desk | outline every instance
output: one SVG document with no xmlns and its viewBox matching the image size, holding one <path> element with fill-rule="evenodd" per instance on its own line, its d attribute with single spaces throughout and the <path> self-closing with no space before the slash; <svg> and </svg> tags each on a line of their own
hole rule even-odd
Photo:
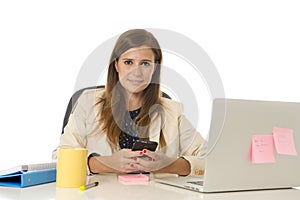
<svg viewBox="0 0 300 200">
<path fill-rule="evenodd" d="M 106 199 L 111 200 L 123 200 L 127 199 L 134 200 L 153 200 L 158 199 L 160 200 L 165 199 L 180 200 L 184 199 L 193 200 L 222 200 L 226 199 L 231 200 L 264 200 L 268 199 L 277 200 L 281 200 L 285 199 L 290 200 L 300 200 L 300 188 L 294 189 L 269 190 L 253 191 L 235 192 L 217 193 L 205 194 L 178 188 L 157 183 L 153 181 L 153 175 L 151 175 L 151 179 L 152 179 L 148 185 L 123 185 L 117 181 L 117 175 L 113 174 L 107 175 L 96 175 L 88 178 L 88 182 L 96 181 L 100 181 L 100 186 L 89 189 L 85 191 L 80 191 L 76 188 L 57 188 L 56 183 L 52 183 L 35 186 L 21 189 L 17 188 L 0 187 L 0 199 L 5 200 L 7 199 L 12 200 L 16 199 L 21 200 L 64 200 L 68 199 L 75 200 L 81 200 L 98 199 L 102 200 Z"/>
</svg>

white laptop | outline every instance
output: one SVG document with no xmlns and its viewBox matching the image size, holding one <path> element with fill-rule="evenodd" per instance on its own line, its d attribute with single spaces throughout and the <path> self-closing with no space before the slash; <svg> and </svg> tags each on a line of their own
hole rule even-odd
<svg viewBox="0 0 300 200">
<path fill-rule="evenodd" d="M 208 145 L 208 152 L 206 158 L 206 164 L 204 178 L 190 177 L 168 177 L 155 179 L 156 182 L 184 188 L 202 192 L 216 192 L 233 191 L 287 188 L 300 186 L 300 103 L 264 101 L 229 99 L 214 99 L 213 106 L 212 117 Z M 285 154 L 278 153 L 275 147 L 273 153 L 275 162 L 270 162 L 269 158 L 258 163 L 252 159 L 251 154 L 253 150 L 251 146 L 253 135 L 272 135 L 273 127 L 285 128 L 293 131 L 294 144 L 287 148 L 294 146 L 296 151 L 297 155 Z"/>
</svg>

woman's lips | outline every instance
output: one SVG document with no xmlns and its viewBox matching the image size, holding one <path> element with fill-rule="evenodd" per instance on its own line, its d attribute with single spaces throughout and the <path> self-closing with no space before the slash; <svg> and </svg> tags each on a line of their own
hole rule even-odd
<svg viewBox="0 0 300 200">
<path fill-rule="evenodd" d="M 139 84 L 143 83 L 143 80 L 136 80 L 128 79 L 128 81 L 132 84 L 137 85 L 141 85 Z"/>
</svg>

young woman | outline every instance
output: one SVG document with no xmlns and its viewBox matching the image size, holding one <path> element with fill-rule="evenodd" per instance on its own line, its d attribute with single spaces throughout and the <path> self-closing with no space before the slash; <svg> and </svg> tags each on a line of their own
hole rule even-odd
<svg viewBox="0 0 300 200">
<path fill-rule="evenodd" d="M 127 173 L 135 171 L 142 171 L 156 173 L 174 173 L 180 175 L 203 175 L 204 161 L 201 157 L 205 154 L 205 141 L 182 114 L 180 103 L 162 97 L 160 87 L 160 78 L 162 58 L 162 52 L 159 43 L 151 33 L 142 29 L 134 29 L 123 33 L 118 39 L 111 55 L 108 71 L 107 82 L 104 89 L 96 89 L 83 92 L 72 112 L 60 140 L 60 147 L 80 147 L 87 148 L 89 153 L 88 166 L 91 173 Z M 148 140 L 158 142 L 157 151 L 150 151 L 146 149 L 139 151 L 132 151 L 131 148 L 136 140 Z M 53 158 L 56 159 L 56 149 L 53 153 Z"/>
</svg>

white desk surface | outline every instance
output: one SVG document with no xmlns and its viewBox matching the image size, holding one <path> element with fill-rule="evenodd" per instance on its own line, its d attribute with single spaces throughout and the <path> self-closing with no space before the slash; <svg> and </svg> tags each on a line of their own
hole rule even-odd
<svg viewBox="0 0 300 200">
<path fill-rule="evenodd" d="M 76 188 L 57 188 L 55 182 L 26 188 L 18 188 L 0 187 L 0 200 L 12 200 L 16 199 L 21 200 L 64 200 L 68 199 L 75 200 L 103 199 L 114 200 L 124 200 L 128 199 L 133 200 L 153 200 L 157 199 L 160 200 L 164 199 L 179 200 L 186 199 L 191 200 L 195 199 L 200 200 L 222 200 L 226 199 L 231 200 L 264 200 L 268 199 L 277 200 L 300 200 L 300 188 L 292 189 L 265 190 L 255 191 L 232 192 L 220 193 L 215 193 L 205 194 L 174 187 L 157 183 L 151 180 L 148 185 L 124 185 L 118 182 L 117 175 L 113 174 L 108 175 L 96 175 L 88 178 L 89 182 L 100 180 L 100 185 L 96 187 L 84 191 L 80 191 Z M 153 175 L 151 175 L 151 179 L 153 179 Z"/>
</svg>

